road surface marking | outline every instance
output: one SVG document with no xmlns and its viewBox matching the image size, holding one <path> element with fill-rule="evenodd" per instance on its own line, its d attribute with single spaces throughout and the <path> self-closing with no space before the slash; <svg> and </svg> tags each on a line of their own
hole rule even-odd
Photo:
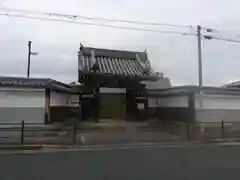
<svg viewBox="0 0 240 180">
<path fill-rule="evenodd" d="M 81 142 L 84 144 L 86 144 L 86 141 L 84 136 L 83 135 L 79 136 L 81 137 Z"/>
<path fill-rule="evenodd" d="M 221 146 L 236 146 L 240 145 L 240 142 L 223 142 L 218 144 Z"/>
</svg>

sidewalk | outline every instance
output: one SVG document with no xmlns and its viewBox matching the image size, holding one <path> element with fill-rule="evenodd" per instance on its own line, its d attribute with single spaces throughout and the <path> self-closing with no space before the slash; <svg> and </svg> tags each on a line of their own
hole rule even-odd
<svg viewBox="0 0 240 180">
<path fill-rule="evenodd" d="M 31 152 L 29 153 L 49 152 L 54 152 L 69 150 L 77 150 L 77 149 L 81 150 L 85 150 L 104 149 L 108 148 L 113 149 L 123 148 L 123 149 L 127 148 L 140 147 L 155 147 L 153 146 L 162 147 L 179 147 L 200 146 L 200 147 L 212 145 L 221 146 L 239 146 L 240 144 L 240 139 L 235 140 L 233 139 L 219 139 L 215 140 L 206 142 L 200 141 L 177 141 L 155 142 L 150 142 L 134 143 L 102 144 L 90 144 L 82 145 L 78 144 L 72 145 L 50 145 L 46 144 L 26 145 L 0 145 L 0 154 L 4 153 L 8 154 L 15 153 L 26 153 Z"/>
<path fill-rule="evenodd" d="M 156 129 L 157 127 L 152 124 L 152 123 L 148 121 L 144 122 L 135 122 L 127 121 L 122 119 L 116 120 L 106 119 L 102 119 L 98 121 L 100 122 L 88 121 L 78 123 L 78 128 L 81 130 L 94 130 L 114 131 L 118 131 L 116 130 L 123 131 L 135 131 L 138 129 Z"/>
</svg>

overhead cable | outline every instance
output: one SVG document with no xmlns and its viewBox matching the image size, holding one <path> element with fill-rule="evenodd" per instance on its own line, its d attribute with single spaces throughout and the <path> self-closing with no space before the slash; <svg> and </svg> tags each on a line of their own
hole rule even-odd
<svg viewBox="0 0 240 180">
<path fill-rule="evenodd" d="M 29 14 L 47 15 L 49 16 L 66 18 L 73 19 L 82 19 L 98 21 L 113 22 L 125 23 L 136 24 L 146 25 L 159 26 L 179 27 L 184 28 L 191 28 L 194 26 L 186 25 L 182 25 L 166 23 L 150 22 L 137 21 L 129 20 L 118 19 L 114 19 L 99 17 L 92 17 L 80 15 L 74 14 L 67 14 L 50 12 L 46 12 L 27 10 L 16 9 L 10 8 L 6 8 L 5 6 L 5 10 L 6 10 L 10 12 L 15 12 Z"/>
<path fill-rule="evenodd" d="M 193 33 L 188 33 L 176 31 L 172 31 L 162 30 L 152 29 L 142 28 L 130 27 L 118 25 L 114 25 L 104 24 L 99 23 L 85 22 L 70 20 L 51 18 L 40 17 L 34 16 L 25 15 L 17 14 L 12 14 L 0 13 L 0 16 L 6 16 L 18 18 L 37 19 L 35 20 L 49 21 L 60 22 L 76 24 L 86 25 L 91 26 L 95 26 L 106 27 L 119 29 L 132 30 L 148 32 L 160 33 L 164 34 L 168 34 L 185 35 L 197 35 Z"/>
</svg>

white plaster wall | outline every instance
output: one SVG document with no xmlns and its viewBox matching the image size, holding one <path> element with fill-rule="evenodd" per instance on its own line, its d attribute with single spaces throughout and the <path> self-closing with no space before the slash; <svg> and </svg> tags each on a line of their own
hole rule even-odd
<svg viewBox="0 0 240 180">
<path fill-rule="evenodd" d="M 45 103 L 45 93 L 44 89 L 40 89 L 18 88 L 8 88 L 6 87 L 2 88 L 1 86 L 0 91 L 0 123 L 19 123 L 23 120 L 27 123 L 35 123 L 39 124 L 39 123 L 43 124 L 44 123 Z"/>
<path fill-rule="evenodd" d="M 100 93 L 113 93 L 111 94 L 118 93 L 126 93 L 126 88 L 100 88 Z"/>
<path fill-rule="evenodd" d="M 69 101 L 69 105 L 72 106 L 79 106 L 79 95 L 71 95 Z"/>
<path fill-rule="evenodd" d="M 216 95 L 206 94 L 202 94 L 202 109 L 210 109 L 227 110 L 235 110 L 239 109 L 240 111 L 240 96 L 238 95 Z M 200 107 L 201 102 L 200 99 L 200 95 L 198 94 L 196 95 L 195 96 L 195 108 L 197 109 L 201 109 Z"/>
<path fill-rule="evenodd" d="M 150 81 L 141 81 L 142 84 L 145 84 L 147 89 L 168 89 L 172 87 L 170 79 L 166 77 L 162 78 L 160 80 L 152 82 Z"/>
<path fill-rule="evenodd" d="M 72 94 L 58 92 L 52 91 L 50 93 L 50 106 L 68 106 L 70 101 L 71 95 Z"/>
<path fill-rule="evenodd" d="M 0 88 L 0 107 L 44 107 L 45 105 L 45 93 L 44 89 L 36 89 L 38 90 L 32 89 L 26 89 L 20 88 L 22 89 L 14 88 Z"/>
<path fill-rule="evenodd" d="M 148 107 L 157 107 L 157 104 L 158 98 L 148 98 Z"/>
<path fill-rule="evenodd" d="M 188 97 L 186 96 L 174 96 L 170 97 L 162 97 L 150 98 L 148 99 L 148 103 L 149 107 L 157 107 L 155 106 L 160 107 L 188 107 Z"/>
<path fill-rule="evenodd" d="M 222 122 L 220 121 L 229 122 L 240 122 L 240 110 L 232 109 L 225 110 L 209 109 L 205 109 L 201 110 L 196 110 L 196 114 L 195 115 L 196 121 L 201 122 Z M 208 124 L 211 125 L 211 124 L 212 123 Z"/>
<path fill-rule="evenodd" d="M 225 122 L 233 122 L 240 121 L 240 96 L 238 95 L 223 95 L 205 94 L 201 94 L 202 98 L 200 100 L 200 95 L 196 93 L 195 98 L 196 117 L 196 121 L 201 122 L 221 122 L 222 120 Z M 200 104 L 202 104 L 202 108 L 200 108 Z"/>
</svg>

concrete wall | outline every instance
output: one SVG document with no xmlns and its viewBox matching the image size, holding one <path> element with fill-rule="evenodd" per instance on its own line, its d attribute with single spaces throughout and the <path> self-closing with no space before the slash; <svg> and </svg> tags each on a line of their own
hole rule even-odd
<svg viewBox="0 0 240 180">
<path fill-rule="evenodd" d="M 202 94 L 202 103 L 201 102 L 200 95 L 196 94 L 195 97 L 196 117 L 196 121 L 203 122 L 217 122 L 222 121 L 222 120 L 227 122 L 234 121 L 239 121 L 240 123 L 240 96 L 238 95 L 222 95 L 206 94 Z M 201 109 L 201 104 L 202 104 L 202 108 Z"/>
<path fill-rule="evenodd" d="M 100 93 L 115 94 L 124 93 L 122 94 L 126 93 L 126 88 L 106 88 L 102 87 L 98 90 L 100 90 Z"/>
<path fill-rule="evenodd" d="M 202 94 L 202 109 L 215 109 L 217 110 L 221 109 L 226 110 L 226 109 L 233 110 L 233 109 L 240 110 L 240 96 L 238 95 L 222 95 L 206 94 Z M 200 109 L 200 103 L 201 105 L 200 96 L 199 94 L 196 94 L 195 97 L 195 107 L 196 109 Z"/>
<path fill-rule="evenodd" d="M 69 106 L 71 95 L 72 94 L 58 92 L 52 91 L 50 93 L 50 106 Z"/>
<path fill-rule="evenodd" d="M 152 118 L 157 118 L 161 120 L 173 120 L 190 121 L 188 120 L 192 119 L 192 112 L 188 105 L 189 101 L 189 96 L 187 95 L 183 95 L 179 96 L 159 97 L 149 97 L 148 99 L 149 113 L 149 117 Z"/>
<path fill-rule="evenodd" d="M 76 106 L 74 107 L 79 106 L 79 100 L 80 102 L 79 95 L 71 95 L 70 99 L 69 100 L 69 106 Z"/>
<path fill-rule="evenodd" d="M 73 95 L 69 93 L 64 93 L 52 91 L 50 93 L 50 106 L 78 106 L 79 104 L 79 95 Z"/>
<path fill-rule="evenodd" d="M 182 95 L 184 96 L 179 96 L 163 97 L 149 97 L 148 100 L 148 106 L 151 107 L 188 107 L 188 96 L 184 95 L 186 96 Z"/>
<path fill-rule="evenodd" d="M 45 101 L 45 94 L 44 89 L 40 89 L 20 88 L 11 88 L 1 87 L 0 90 L 0 123 L 3 122 L 17 122 L 17 123 L 23 120 L 26 122 L 44 123 Z"/>
<path fill-rule="evenodd" d="M 154 115 L 161 119 L 181 120 L 188 121 L 192 119 L 199 122 L 219 122 L 223 120 L 224 122 L 239 121 L 240 123 L 240 95 L 232 94 L 211 94 L 203 93 L 200 98 L 200 94 L 195 94 L 191 97 L 195 102 L 192 107 L 189 103 L 190 101 L 190 96 L 186 95 L 176 96 L 172 95 L 168 97 L 149 97 L 148 103 L 149 107 L 149 115 L 153 117 Z M 188 108 L 188 103 L 190 106 Z M 195 112 L 194 110 L 195 107 Z"/>
<path fill-rule="evenodd" d="M 161 78 L 160 80 L 151 82 L 152 81 L 141 81 L 141 84 L 145 84 L 147 89 L 153 89 L 151 90 L 156 89 L 168 89 L 172 87 L 170 79 L 166 77 Z"/>
<path fill-rule="evenodd" d="M 221 122 L 223 120 L 225 122 L 232 122 L 239 121 L 240 123 L 240 110 L 222 110 L 224 109 L 219 110 L 213 109 L 209 110 L 203 109 L 205 110 L 196 110 L 196 121 L 201 122 Z"/>
<path fill-rule="evenodd" d="M 70 93 L 66 93 L 51 91 L 50 94 L 50 121 L 52 122 L 63 121 L 69 119 L 67 118 L 77 117 L 78 110 L 77 107 L 78 109 L 79 96 L 77 95 L 71 95 Z"/>
</svg>

